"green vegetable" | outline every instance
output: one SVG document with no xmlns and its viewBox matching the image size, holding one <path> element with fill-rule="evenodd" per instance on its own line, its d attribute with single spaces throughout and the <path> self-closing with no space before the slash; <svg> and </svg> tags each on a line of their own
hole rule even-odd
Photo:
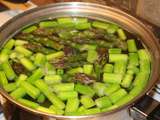
<svg viewBox="0 0 160 120">
<path fill-rule="evenodd" d="M 79 67 L 75 68 L 73 68 L 68 71 L 67 70 L 67 74 L 73 75 L 77 73 L 83 73 L 83 68 Z"/>
<path fill-rule="evenodd" d="M 74 83 L 61 83 L 53 85 L 53 87 L 54 91 L 58 93 L 59 92 L 69 91 L 73 91 L 74 89 Z"/>
<path fill-rule="evenodd" d="M 112 73 L 113 72 L 113 68 L 114 68 L 112 64 L 107 64 L 109 63 L 105 64 L 104 69 L 103 67 L 103 72 L 106 73 Z"/>
<path fill-rule="evenodd" d="M 40 103 L 44 103 L 46 99 L 46 97 L 42 94 L 40 94 L 37 99 L 37 102 Z"/>
<path fill-rule="evenodd" d="M 50 20 L 46 21 L 43 21 L 39 23 L 40 28 L 45 28 L 56 27 L 57 26 L 57 22 L 53 21 L 48 21 Z"/>
<path fill-rule="evenodd" d="M 96 105 L 95 104 L 95 103 L 91 97 L 87 96 L 81 96 L 81 97 L 80 101 L 82 105 L 86 108 L 90 108 Z"/>
<path fill-rule="evenodd" d="M 17 87 L 18 86 L 24 81 L 28 78 L 27 77 L 25 74 L 20 74 L 17 79 L 16 82 Z"/>
<path fill-rule="evenodd" d="M 9 83 L 3 86 L 4 88 L 7 92 L 11 92 L 15 90 L 17 87 L 16 83 Z"/>
<path fill-rule="evenodd" d="M 14 39 L 10 39 L 5 45 L 3 49 L 6 49 L 11 50 L 13 47 L 15 43 L 15 40 Z"/>
<path fill-rule="evenodd" d="M 103 29 L 108 30 L 109 24 L 102 22 L 98 21 L 94 21 L 92 24 L 93 27 Z"/>
<path fill-rule="evenodd" d="M 24 31 L 21 32 L 26 33 L 30 33 L 36 30 L 37 30 L 37 26 L 33 26 L 35 25 L 31 26 L 30 26 L 22 30 Z"/>
<path fill-rule="evenodd" d="M 52 105 L 48 108 L 51 110 L 55 111 L 57 113 L 55 114 L 62 115 L 64 114 L 64 111 L 60 109 L 53 105 Z"/>
<path fill-rule="evenodd" d="M 134 39 L 129 39 L 131 40 L 127 40 L 128 50 L 130 52 L 137 52 L 137 48 L 136 43 Z"/>
<path fill-rule="evenodd" d="M 8 80 L 12 80 L 17 77 L 16 76 L 16 75 L 9 62 L 10 61 L 6 61 L 2 63 L 2 68 L 5 74 L 8 79 Z"/>
<path fill-rule="evenodd" d="M 95 82 L 93 85 L 93 88 L 98 96 L 103 96 L 104 94 L 104 90 L 106 89 L 106 85 L 103 83 L 99 82 Z"/>
<path fill-rule="evenodd" d="M 91 64 L 86 64 L 84 65 L 83 66 L 83 72 L 88 75 L 92 75 L 91 74 L 93 70 L 93 65 Z"/>
<path fill-rule="evenodd" d="M 121 40 L 126 40 L 127 38 L 127 37 L 123 29 L 118 29 L 117 31 L 118 35 Z"/>
<path fill-rule="evenodd" d="M 64 52 L 63 51 L 59 51 L 59 52 L 49 54 L 46 56 L 47 60 L 52 60 L 58 58 L 60 58 L 64 56 Z"/>
<path fill-rule="evenodd" d="M 111 85 L 105 88 L 104 93 L 105 95 L 109 96 L 115 92 L 116 91 L 120 89 L 121 88 L 120 85 L 116 84 L 111 84 Z"/>
<path fill-rule="evenodd" d="M 127 92 L 123 89 L 119 89 L 119 90 L 110 95 L 109 97 L 112 103 L 115 103 L 122 98 L 127 95 Z"/>
<path fill-rule="evenodd" d="M 31 108 L 36 109 L 39 107 L 39 104 L 38 104 L 27 99 L 20 98 L 20 99 L 17 100 L 17 101 L 26 106 Z"/>
<path fill-rule="evenodd" d="M 79 99 L 77 98 L 69 98 L 67 101 L 65 111 L 65 113 L 68 113 L 77 111 L 77 110 L 79 106 Z"/>
<path fill-rule="evenodd" d="M 21 58 L 20 61 L 23 66 L 28 70 L 31 71 L 35 69 L 36 68 L 34 64 L 33 65 L 32 61 L 26 58 Z"/>
<path fill-rule="evenodd" d="M 129 65 L 127 66 L 138 66 L 139 65 L 139 61 L 138 54 L 136 53 L 129 53 Z"/>
<path fill-rule="evenodd" d="M 65 91 L 61 92 L 58 92 L 58 97 L 62 100 L 66 100 L 72 98 L 77 98 L 78 97 L 78 93 L 75 91 Z"/>
<path fill-rule="evenodd" d="M 91 97 L 94 96 L 95 92 L 91 87 L 87 85 L 77 84 L 75 86 L 75 91 L 76 91 L 81 94 L 91 96 Z"/>
<path fill-rule="evenodd" d="M 126 74 L 123 79 L 121 85 L 125 88 L 129 88 L 131 84 L 133 79 L 133 75 L 131 74 Z"/>
<path fill-rule="evenodd" d="M 43 77 L 44 76 L 44 72 L 43 69 L 39 68 L 35 70 L 34 70 L 32 74 L 32 75 L 27 78 L 27 82 L 29 82 L 33 84 L 34 84 L 35 81 Z"/>
<path fill-rule="evenodd" d="M 21 86 L 25 89 L 27 94 L 34 99 L 36 99 L 40 94 L 40 93 L 39 89 L 35 87 L 31 84 L 29 82 L 23 81 L 21 84 Z"/>
<path fill-rule="evenodd" d="M 24 97 L 26 94 L 26 90 L 24 88 L 20 87 L 18 88 L 12 92 L 11 91 L 10 96 L 17 100 L 18 99 Z"/>
<path fill-rule="evenodd" d="M 104 73 L 103 76 L 103 80 L 106 84 L 107 83 L 120 84 L 122 80 L 123 76 L 123 74 L 117 73 Z"/>
<path fill-rule="evenodd" d="M 112 106 L 112 104 L 108 97 L 106 96 L 104 97 L 102 97 L 95 100 L 96 105 L 100 108 L 104 108 Z"/>
<path fill-rule="evenodd" d="M 100 113 L 100 109 L 98 108 L 92 108 L 85 110 L 85 115 L 96 114 L 96 113 Z"/>
<path fill-rule="evenodd" d="M 66 106 L 65 105 L 55 94 L 50 91 L 48 86 L 45 82 L 41 80 L 37 80 L 36 82 L 35 80 L 35 85 L 38 89 L 39 87 L 39 89 L 48 99 L 52 104 L 57 106 L 58 108 L 62 109 Z"/>
<path fill-rule="evenodd" d="M 122 61 L 127 61 L 128 59 L 128 55 L 126 54 L 109 54 L 109 62 L 113 62 Z"/>
<path fill-rule="evenodd" d="M 8 81 L 4 72 L 5 71 L 0 71 L 0 84 L 3 86 L 8 84 Z"/>
<path fill-rule="evenodd" d="M 15 51 L 27 57 L 29 57 L 33 54 L 32 53 L 31 51 L 27 49 L 22 46 L 17 46 L 15 49 Z"/>
<path fill-rule="evenodd" d="M 126 61 L 117 61 L 116 63 L 115 61 L 114 69 L 114 73 L 116 73 L 125 74 L 126 70 L 127 61 L 126 63 Z"/>
<path fill-rule="evenodd" d="M 91 23 L 78 23 L 80 24 L 76 24 L 75 27 L 76 29 L 81 30 L 90 29 L 91 27 Z"/>
<path fill-rule="evenodd" d="M 44 79 L 47 84 L 53 84 L 60 83 L 62 79 L 63 78 L 59 75 L 46 75 L 44 78 Z"/>
<path fill-rule="evenodd" d="M 34 109 L 47 113 L 52 114 L 56 114 L 56 111 L 55 111 L 51 109 L 46 108 L 46 107 L 39 106 Z"/>
<path fill-rule="evenodd" d="M 122 50 L 119 48 L 110 48 L 109 50 L 109 54 L 121 54 Z"/>
<path fill-rule="evenodd" d="M 93 63 L 97 60 L 98 56 L 97 52 L 94 50 L 90 50 L 88 51 L 87 60 L 88 62 Z"/>
<path fill-rule="evenodd" d="M 43 53 L 38 53 L 35 55 L 34 64 L 37 66 L 43 66 L 45 64 L 46 60 L 45 55 L 41 54 Z"/>
</svg>

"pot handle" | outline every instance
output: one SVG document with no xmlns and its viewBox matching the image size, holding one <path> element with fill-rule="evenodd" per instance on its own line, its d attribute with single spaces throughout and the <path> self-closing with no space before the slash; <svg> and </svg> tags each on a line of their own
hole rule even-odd
<svg viewBox="0 0 160 120">
<path fill-rule="evenodd" d="M 160 98 L 160 94 L 155 92 L 153 89 L 151 92 L 146 95 L 133 105 L 130 109 L 130 113 L 131 117 L 135 118 L 133 119 L 136 120 L 160 120 L 160 100 L 158 100 Z M 156 96 L 157 96 L 158 99 L 156 99 L 155 95 Z"/>
</svg>

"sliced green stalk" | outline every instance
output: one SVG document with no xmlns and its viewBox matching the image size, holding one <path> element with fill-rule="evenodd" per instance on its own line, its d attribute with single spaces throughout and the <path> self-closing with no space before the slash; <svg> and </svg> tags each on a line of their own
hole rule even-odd
<svg viewBox="0 0 160 120">
<path fill-rule="evenodd" d="M 81 30 L 90 29 L 91 27 L 91 23 L 77 23 L 75 26 L 76 29 Z"/>
<path fill-rule="evenodd" d="M 36 82 L 34 83 L 37 88 L 39 88 L 39 89 L 48 99 L 52 104 L 57 106 L 58 108 L 62 109 L 66 106 L 65 105 L 54 93 L 50 91 L 48 86 L 45 82 L 41 80 L 36 80 L 38 81 L 34 81 Z"/>
<path fill-rule="evenodd" d="M 22 40 L 15 40 L 15 46 L 22 46 L 28 43 L 28 41 Z"/>
<path fill-rule="evenodd" d="M 86 108 L 90 108 L 96 105 L 95 104 L 95 103 L 91 97 L 84 95 L 83 97 L 82 95 L 80 101 L 82 105 Z"/>
<path fill-rule="evenodd" d="M 97 60 L 98 56 L 98 55 L 97 51 L 93 50 L 89 50 L 88 52 L 87 59 L 88 62 L 93 63 Z"/>
<path fill-rule="evenodd" d="M 108 30 L 109 24 L 102 22 L 98 21 L 94 21 L 92 24 L 93 27 L 103 29 Z"/>
<path fill-rule="evenodd" d="M 56 27 L 57 26 L 57 22 L 56 21 L 52 21 L 48 20 L 47 21 L 43 21 L 39 23 L 40 28 L 45 28 Z"/>
<path fill-rule="evenodd" d="M 72 98 L 77 98 L 78 97 L 78 93 L 75 91 L 65 91 L 61 92 L 58 92 L 58 97 L 62 100 L 66 100 Z"/>
<path fill-rule="evenodd" d="M 120 84 L 122 80 L 123 76 L 123 74 L 115 73 L 104 73 L 103 76 L 103 80 L 106 84 L 107 83 Z"/>
<path fill-rule="evenodd" d="M 103 108 L 110 107 L 112 104 L 108 97 L 106 96 L 99 98 L 95 100 L 96 105 L 98 106 L 96 107 Z"/>
<path fill-rule="evenodd" d="M 40 94 L 40 90 L 39 89 L 35 87 L 31 84 L 29 82 L 23 81 L 21 84 L 21 86 L 25 89 L 27 94 L 34 99 L 36 99 Z"/>
<path fill-rule="evenodd" d="M 117 48 L 110 48 L 109 50 L 109 54 L 121 54 L 122 50 L 123 49 Z"/>
<path fill-rule="evenodd" d="M 109 62 L 113 62 L 122 61 L 127 61 L 128 59 L 128 55 L 126 54 L 109 54 Z"/>
<path fill-rule="evenodd" d="M 114 73 L 125 74 L 127 65 L 127 62 L 125 61 L 117 61 L 116 63 L 115 61 L 114 69 Z"/>
<path fill-rule="evenodd" d="M 76 67 L 78 68 L 73 68 L 68 71 L 67 70 L 67 74 L 73 75 L 77 73 L 83 73 L 83 68 L 81 67 Z"/>
<path fill-rule="evenodd" d="M 94 96 L 95 92 L 91 87 L 87 85 L 77 84 L 75 86 L 75 90 L 79 93 L 85 95 L 92 96 L 90 97 Z"/>
<path fill-rule="evenodd" d="M 39 68 L 35 70 L 34 70 L 31 76 L 27 78 L 27 82 L 29 82 L 33 84 L 34 84 L 35 81 L 43 77 L 44 76 L 44 72 L 43 69 Z"/>
<path fill-rule="evenodd" d="M 48 108 L 41 106 L 39 106 L 36 108 L 35 109 L 40 111 L 43 112 L 51 114 L 56 114 L 56 111 L 52 110 L 53 109 L 48 109 Z"/>
<path fill-rule="evenodd" d="M 68 99 L 66 104 L 65 113 L 68 113 L 77 111 L 77 110 L 79 106 L 79 99 L 77 98 L 72 98 Z"/>
<path fill-rule="evenodd" d="M 84 115 L 89 115 L 93 114 L 100 113 L 100 109 L 98 108 L 89 108 L 91 109 L 87 109 L 84 113 L 86 114 Z"/>
<path fill-rule="evenodd" d="M 4 49 L 6 49 L 11 50 L 15 44 L 15 40 L 14 39 L 10 39 L 5 45 L 3 48 Z"/>
<path fill-rule="evenodd" d="M 93 65 L 91 64 L 87 64 L 83 65 L 83 72 L 88 75 L 91 75 L 93 70 Z"/>
<path fill-rule="evenodd" d="M 104 93 L 105 95 L 109 96 L 113 93 L 121 88 L 120 85 L 116 84 L 111 84 L 111 85 L 105 88 Z"/>
<path fill-rule="evenodd" d="M 45 64 L 46 60 L 45 55 L 41 54 L 43 53 L 38 53 L 35 55 L 34 64 L 37 66 L 43 66 Z"/>
<path fill-rule="evenodd" d="M 11 91 L 10 96 L 17 100 L 18 99 L 24 97 L 26 94 L 26 90 L 24 88 L 20 87 L 18 88 L 12 92 Z"/>
<path fill-rule="evenodd" d="M 5 90 L 5 91 L 10 92 L 14 91 L 17 87 L 16 83 L 9 83 L 3 86 Z"/>
<path fill-rule="evenodd" d="M 32 53 L 31 51 L 27 49 L 22 46 L 16 46 L 15 49 L 15 51 L 27 57 L 29 57 L 33 54 Z"/>
<path fill-rule="evenodd" d="M 113 68 L 114 68 L 112 64 L 108 64 L 108 63 L 104 65 L 103 72 L 106 73 L 112 73 L 113 72 Z"/>
<path fill-rule="evenodd" d="M 93 88 L 98 96 L 103 96 L 104 94 L 104 90 L 106 89 L 106 85 L 103 83 L 99 82 L 95 82 L 93 85 Z"/>
<path fill-rule="evenodd" d="M 64 111 L 60 109 L 53 105 L 52 105 L 48 108 L 56 112 L 56 114 L 61 115 L 65 114 L 64 113 Z"/>
<path fill-rule="evenodd" d="M 24 81 L 28 78 L 27 77 L 25 74 L 20 74 L 16 81 L 16 85 L 18 86 Z"/>
<path fill-rule="evenodd" d="M 46 99 L 46 97 L 42 94 L 40 94 L 37 99 L 37 102 L 40 103 L 44 103 L 44 102 Z"/>
<path fill-rule="evenodd" d="M 127 40 L 128 50 L 128 51 L 132 53 L 133 52 L 137 52 L 137 48 L 136 43 L 134 39 L 129 39 L 131 40 Z"/>
<path fill-rule="evenodd" d="M 9 62 L 10 61 L 6 61 L 2 63 L 2 68 L 5 73 L 5 74 L 8 79 L 9 80 L 13 80 L 16 76 L 16 75 Z"/>
<path fill-rule="evenodd" d="M 51 84 L 53 84 L 60 83 L 62 79 L 63 78 L 59 75 L 48 75 L 44 77 L 45 82 L 50 85 Z"/>
<path fill-rule="evenodd" d="M 6 76 L 4 72 L 5 71 L 0 71 L 0 84 L 3 86 L 8 84 L 8 81 Z"/>
<path fill-rule="evenodd" d="M 129 66 L 138 66 L 139 65 L 139 61 L 138 54 L 136 53 L 129 53 Z"/>
<path fill-rule="evenodd" d="M 121 40 L 126 40 L 127 38 L 127 37 L 123 29 L 118 29 L 117 31 L 118 35 Z"/>
<path fill-rule="evenodd" d="M 60 52 L 53 53 L 46 55 L 47 60 L 52 60 L 58 58 L 60 58 L 64 56 L 64 52 L 62 51 L 58 51 Z"/>
<path fill-rule="evenodd" d="M 37 30 L 37 26 L 33 26 L 35 25 L 31 26 L 30 26 L 22 30 L 22 33 L 30 33 L 36 30 Z"/>
<path fill-rule="evenodd" d="M 32 61 L 26 58 L 21 58 L 20 61 L 23 66 L 28 70 L 31 71 L 35 69 L 36 68 L 34 64 L 33 65 Z"/>
<path fill-rule="evenodd" d="M 133 79 L 133 75 L 131 74 L 125 74 L 125 75 L 122 81 L 121 85 L 125 88 L 129 88 L 131 84 Z"/>
<path fill-rule="evenodd" d="M 115 103 L 122 98 L 127 95 L 127 92 L 123 89 L 119 89 L 119 90 L 110 95 L 109 97 L 113 104 L 114 103 Z"/>
<path fill-rule="evenodd" d="M 53 85 L 53 87 L 54 91 L 58 93 L 59 92 L 69 91 L 73 91 L 74 89 L 74 83 L 61 83 Z"/>
<path fill-rule="evenodd" d="M 19 102 L 24 105 L 31 108 L 36 109 L 39 107 L 39 104 L 38 104 L 27 99 L 21 98 L 17 100 L 19 101 L 17 102 Z"/>
</svg>

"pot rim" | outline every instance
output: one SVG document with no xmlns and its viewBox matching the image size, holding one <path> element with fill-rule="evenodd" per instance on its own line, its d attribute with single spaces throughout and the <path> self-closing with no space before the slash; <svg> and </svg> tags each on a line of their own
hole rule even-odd
<svg viewBox="0 0 160 120">
<path fill-rule="evenodd" d="M 55 3 L 39 7 L 31 9 L 31 10 L 26 11 L 23 13 L 18 15 L 11 19 L 3 25 L 0 29 L 0 33 L 7 27 L 16 20 L 19 19 L 24 16 L 43 9 L 54 7 L 56 8 L 57 7 L 62 10 L 63 6 L 69 6 L 74 8 L 72 9 L 76 9 L 76 7 L 82 6 L 87 8 L 88 6 L 91 7 L 99 8 L 99 9 L 111 11 L 116 12 L 116 14 L 120 14 L 125 17 L 136 23 L 139 27 L 143 29 L 143 31 L 147 32 L 152 39 L 155 43 L 157 51 L 155 51 L 157 55 L 156 58 L 158 60 L 160 60 L 160 48 L 159 44 L 154 35 L 143 23 L 136 18 L 118 9 L 107 6 L 105 6 L 98 4 L 93 3 L 75 2 L 66 2 L 62 3 Z M 103 112 L 92 115 L 74 116 L 73 116 L 55 115 L 47 113 L 32 109 L 23 105 L 19 103 L 8 95 L 7 91 L 6 93 L 1 87 L 0 89 L 0 93 L 8 100 L 15 104 L 19 107 L 30 112 L 32 112 L 39 115 L 43 115 L 48 117 L 61 118 L 86 118 L 102 116 L 109 115 L 113 113 L 128 107 L 132 105 L 143 96 L 150 91 L 155 84 L 157 82 L 160 69 L 159 66 L 158 67 L 156 73 L 152 73 L 155 75 L 154 78 L 155 79 L 153 83 L 147 87 L 146 85 L 146 89 L 141 92 L 141 94 L 140 94 L 133 99 L 129 102 L 128 103 L 117 108 L 107 112 Z M 160 62 L 157 62 L 157 64 L 160 65 Z"/>
</svg>

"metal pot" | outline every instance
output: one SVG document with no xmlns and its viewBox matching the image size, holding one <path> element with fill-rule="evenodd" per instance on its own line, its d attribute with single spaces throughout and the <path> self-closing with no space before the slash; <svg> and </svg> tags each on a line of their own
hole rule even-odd
<svg viewBox="0 0 160 120">
<path fill-rule="evenodd" d="M 114 22 L 118 24 L 123 28 L 132 33 L 138 36 L 145 45 L 150 52 L 151 53 L 152 63 L 152 71 L 149 82 L 144 91 L 141 92 L 141 94 L 128 103 L 120 107 L 109 112 L 106 112 L 93 115 L 83 116 L 66 116 L 54 115 L 34 110 L 20 104 L 9 96 L 2 88 L 0 88 L 0 92 L 2 96 L 6 98 L 8 102 L 9 101 L 19 107 L 23 109 L 31 112 L 35 114 L 40 115 L 47 119 L 70 119 L 78 119 L 87 120 L 92 119 L 99 120 L 105 117 L 109 120 L 113 119 L 115 120 L 113 116 L 118 112 L 132 105 L 139 99 L 144 95 L 148 93 L 155 84 L 158 79 L 160 68 L 160 47 L 158 42 L 152 33 L 145 25 L 135 18 L 117 9 L 100 5 L 96 4 L 88 3 L 71 2 L 69 3 L 63 3 L 53 4 L 33 9 L 23 13 L 13 18 L 0 28 L 0 47 L 2 47 L 7 41 L 7 40 L 13 36 L 25 26 L 45 19 L 51 19 L 59 17 L 76 16 L 86 17 L 103 21 L 110 21 Z M 117 120 L 121 120 L 119 119 L 117 118 Z"/>
</svg>

